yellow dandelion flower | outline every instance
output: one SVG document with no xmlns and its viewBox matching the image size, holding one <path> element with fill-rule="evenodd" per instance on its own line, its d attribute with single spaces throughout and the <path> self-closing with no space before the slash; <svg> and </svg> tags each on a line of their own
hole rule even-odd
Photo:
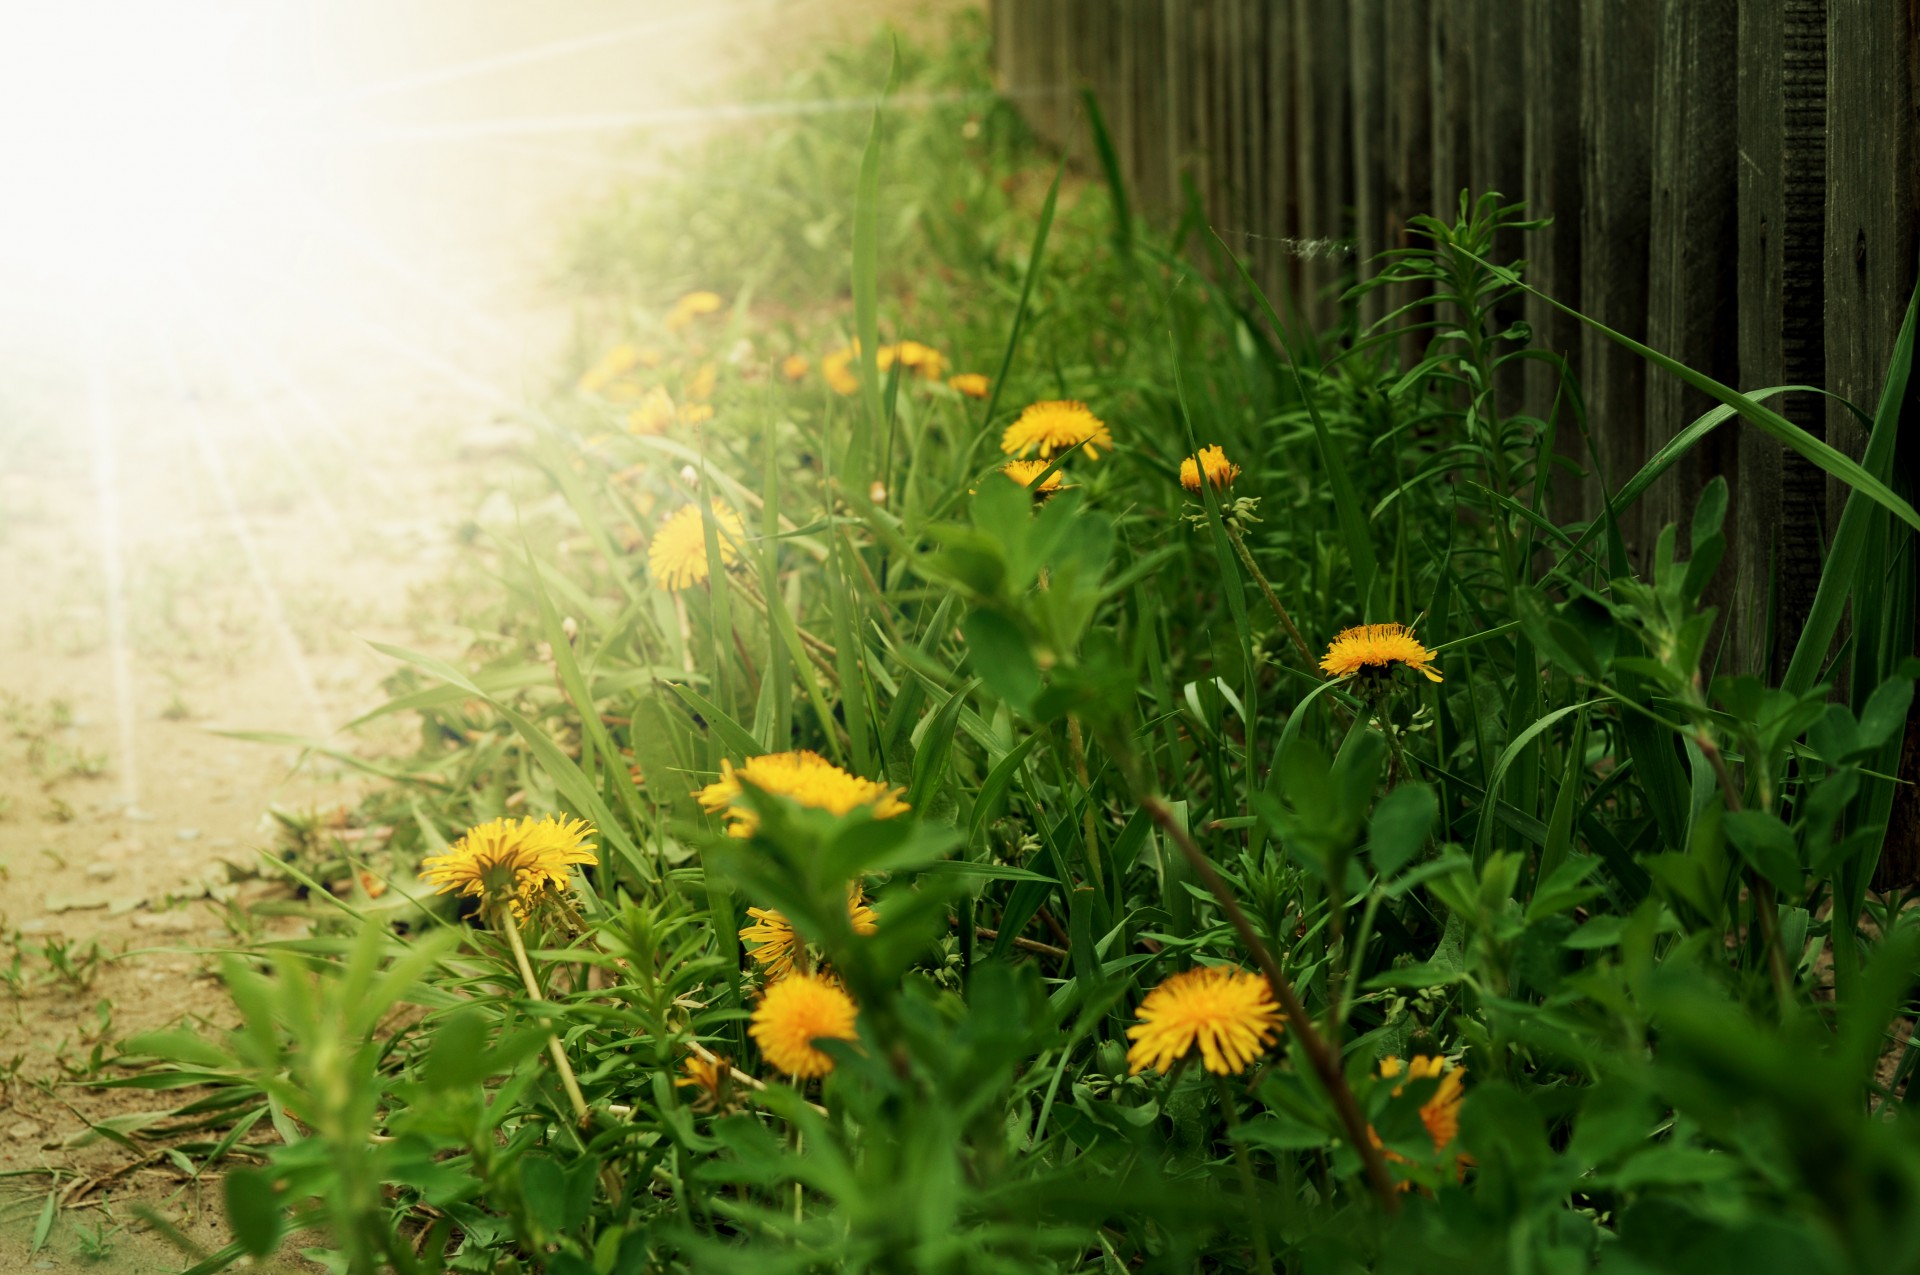
<svg viewBox="0 0 1920 1275">
<path fill-rule="evenodd" d="M 674 421 L 676 414 L 675 404 L 663 386 L 650 389 L 639 405 L 628 414 L 627 423 L 629 431 L 637 435 L 662 435 Z"/>
<path fill-rule="evenodd" d="M 669 516 L 655 533 L 648 551 L 649 572 L 656 586 L 669 591 L 678 591 L 707 580 L 710 568 L 707 554 L 703 520 L 698 506 L 688 504 Z M 744 542 L 744 527 L 739 515 L 719 501 L 714 501 L 711 507 L 715 519 L 719 552 L 723 565 L 730 566 L 739 558 L 739 546 Z"/>
<path fill-rule="evenodd" d="M 907 340 L 879 348 L 876 358 L 877 367 L 882 372 L 888 371 L 896 361 L 909 371 L 929 380 L 938 379 L 944 371 L 946 364 L 944 356 L 932 348 L 916 341 Z"/>
<path fill-rule="evenodd" d="M 965 396 L 976 399 L 984 399 L 988 396 L 990 385 L 989 378 L 982 373 L 961 373 L 948 378 L 948 385 L 957 392 Z"/>
<path fill-rule="evenodd" d="M 576 387 L 582 394 L 598 394 L 639 364 L 642 352 L 631 343 L 620 343 L 612 347 L 579 378 Z"/>
<path fill-rule="evenodd" d="M 1393 1096 L 1398 1097 L 1404 1092 L 1405 1082 L 1438 1077 L 1441 1083 L 1420 1109 L 1420 1117 L 1432 1140 L 1436 1153 L 1444 1152 L 1458 1136 L 1460 1106 L 1464 1097 L 1464 1068 L 1455 1067 L 1443 1058 L 1419 1055 L 1406 1064 L 1393 1055 L 1381 1060 L 1378 1071 L 1381 1077 L 1391 1079 L 1406 1075 L 1404 1080 L 1392 1090 Z"/>
<path fill-rule="evenodd" d="M 1228 490 L 1242 472 L 1241 467 L 1229 461 L 1221 447 L 1214 445 L 1201 449 L 1197 456 L 1189 456 L 1181 462 L 1180 481 L 1184 489 L 1197 496 L 1201 493 L 1202 471 L 1208 484 L 1218 491 Z"/>
<path fill-rule="evenodd" d="M 1107 426 L 1090 412 L 1084 403 L 1076 401 L 1044 401 L 1031 404 L 1005 430 L 1001 445 L 1003 453 L 1014 457 L 1035 455 L 1048 460 L 1056 453 L 1078 444 L 1086 444 L 1082 449 L 1088 460 L 1098 459 L 1101 449 L 1112 450 L 1113 442 Z"/>
<path fill-rule="evenodd" d="M 692 1104 L 696 1110 L 710 1111 L 726 1105 L 731 1074 L 730 1060 L 724 1056 L 717 1056 L 710 1060 L 695 1054 L 689 1054 L 683 1064 L 684 1076 L 675 1079 L 675 1087 L 695 1088 L 698 1092 Z"/>
<path fill-rule="evenodd" d="M 717 313 L 724 305 L 723 299 L 716 293 L 709 291 L 696 291 L 687 294 L 676 301 L 669 311 L 666 320 L 666 325 L 670 330 L 678 331 L 690 325 L 695 319 Z"/>
<path fill-rule="evenodd" d="M 798 974 L 769 986 L 752 1016 L 749 1029 L 765 1060 L 795 1078 L 823 1077 L 834 1069 L 834 1059 L 813 1045 L 819 1039 L 856 1040 L 857 1005 L 840 985 L 823 976 Z"/>
<path fill-rule="evenodd" d="M 844 347 L 823 357 L 821 364 L 822 373 L 830 388 L 842 396 L 849 396 L 858 392 L 860 385 L 858 376 L 852 369 L 852 363 L 856 355 L 856 348 Z"/>
<path fill-rule="evenodd" d="M 709 403 L 688 403 L 681 408 L 680 419 L 682 423 L 690 425 L 697 425 L 712 419 L 715 413 L 713 405 Z"/>
<path fill-rule="evenodd" d="M 710 362 L 702 364 L 688 380 L 683 388 L 685 397 L 696 402 L 704 402 L 712 398 L 717 382 L 717 370 L 715 364 Z"/>
<path fill-rule="evenodd" d="M 1035 482 L 1051 462 L 1038 459 L 1012 461 L 1000 467 L 1000 472 L 1034 490 L 1035 497 L 1043 499 L 1065 489 L 1062 472 L 1057 470 L 1035 486 Z"/>
<path fill-rule="evenodd" d="M 754 923 L 739 930 L 739 938 L 750 947 L 750 955 L 755 964 L 761 966 L 768 983 L 774 982 L 791 974 L 803 944 L 787 918 L 777 910 L 748 907 L 747 912 Z M 856 935 L 868 936 L 878 931 L 877 915 L 866 901 L 864 891 L 856 884 L 849 889 L 848 906 L 849 921 Z"/>
<path fill-rule="evenodd" d="M 1223 1075 L 1242 1071 L 1275 1040 L 1282 1019 L 1264 977 L 1232 967 L 1202 967 L 1168 977 L 1144 997 L 1139 1012 L 1140 1022 L 1126 1032 L 1133 1043 L 1128 1053 L 1131 1074 L 1150 1068 L 1166 1073 L 1198 1045 L 1206 1070 Z"/>
<path fill-rule="evenodd" d="M 484 906 L 509 905 L 516 919 L 525 920 L 532 908 L 549 893 L 569 890 L 571 866 L 597 864 L 596 846 L 587 841 L 596 831 L 584 821 L 549 815 L 538 820 L 498 818 L 471 828 L 443 854 L 428 857 L 422 861 L 421 880 L 437 887 L 436 893 L 451 892 L 482 899 Z"/>
<path fill-rule="evenodd" d="M 787 381 L 796 383 L 806 378 L 811 366 L 810 361 L 803 355 L 795 353 L 785 357 L 780 368 L 781 374 Z"/>
<path fill-rule="evenodd" d="M 1432 667 L 1433 653 L 1418 641 L 1412 629 L 1397 623 L 1360 625 L 1344 630 L 1335 636 L 1320 664 L 1323 671 L 1332 677 L 1346 677 L 1375 671 L 1386 672 L 1396 663 L 1418 671 L 1435 684 L 1444 680 L 1439 671 Z"/>
<path fill-rule="evenodd" d="M 910 809 L 899 797 L 901 790 L 883 783 L 854 776 L 813 751 L 799 750 L 753 757 L 736 769 L 729 760 L 723 760 L 721 778 L 693 794 L 708 813 L 727 813 L 730 836 L 750 837 L 757 826 L 757 816 L 746 804 L 734 804 L 742 791 L 742 780 L 766 792 L 791 799 L 803 806 L 843 814 L 867 806 L 875 819 L 892 818 Z"/>
</svg>

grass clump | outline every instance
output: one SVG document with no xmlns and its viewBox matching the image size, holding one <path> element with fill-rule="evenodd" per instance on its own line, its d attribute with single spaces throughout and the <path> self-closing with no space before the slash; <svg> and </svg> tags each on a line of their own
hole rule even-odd
<svg viewBox="0 0 1920 1275">
<path fill-rule="evenodd" d="M 1912 690 L 1912 607 L 1884 604 L 1881 581 L 1910 573 L 1912 511 L 1886 479 L 1913 349 L 1910 319 L 1863 463 L 1827 454 L 1759 401 L 1672 367 L 1724 403 L 1628 480 L 1597 474 L 1599 518 L 1559 520 L 1548 493 L 1558 431 L 1582 429 L 1576 385 L 1543 406 L 1500 399 L 1513 360 L 1548 357 L 1491 315 L 1525 280 L 1487 253 L 1518 209 L 1471 199 L 1386 263 L 1385 284 L 1417 287 L 1437 317 L 1420 362 L 1398 366 L 1399 321 L 1324 343 L 1290 328 L 1217 246 L 1115 221 L 1104 191 L 1061 180 L 987 88 L 976 31 L 945 52 L 904 52 L 896 104 L 865 116 L 818 114 L 712 143 L 689 170 L 589 219 L 570 258 L 589 318 L 580 355 L 545 409 L 538 457 L 561 500 L 510 537 L 477 542 L 503 580 L 459 663 L 408 653 L 390 710 L 419 714 L 423 743 L 361 820 L 392 828 L 393 884 L 350 930 L 229 962 L 241 1029 L 133 1041 L 140 1085 L 206 1085 L 280 1134 L 226 1181 L 236 1257 L 273 1251 L 288 1225 L 331 1222 L 334 1266 L 348 1270 L 1693 1270 L 1709 1260 L 1811 1272 L 1909 1268 L 1920 1255 L 1920 1142 L 1906 1112 L 1916 933 L 1900 901 L 1869 898 Z M 1687 445 L 1735 420 L 1800 447 L 1855 487 L 1821 595 L 1854 606 L 1847 648 L 1810 626 L 1805 680 L 1774 688 L 1717 663 L 1725 628 L 1700 600 L 1725 549 L 1723 482 L 1635 568 L 1616 519 Z M 548 814 L 587 821 L 532 889 L 452 850 Z M 884 81 L 885 48 L 839 59 L 799 89 L 839 101 Z M 464 916 L 411 879 L 425 857 L 476 896 Z"/>
</svg>

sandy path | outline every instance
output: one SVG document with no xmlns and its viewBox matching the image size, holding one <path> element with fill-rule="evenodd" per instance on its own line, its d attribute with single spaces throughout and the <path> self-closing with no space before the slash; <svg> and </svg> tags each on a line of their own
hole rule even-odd
<svg viewBox="0 0 1920 1275">
<path fill-rule="evenodd" d="M 319 151 L 261 200 L 245 241 L 200 252 L 161 295 L 59 288 L 53 266 L 0 284 L 0 634 L 0 969 L 0 1160 L 0 1248 L 0 1270 L 174 1270 L 175 1254 L 133 1223 L 129 1200 L 152 1203 L 201 1244 L 218 1244 L 219 1193 L 162 1159 L 128 1172 L 129 1152 L 87 1134 L 87 1122 L 162 1103 L 83 1087 L 96 1046 L 194 1014 L 228 1023 L 212 952 L 275 921 L 285 890 L 255 878 L 259 852 L 275 841 L 269 808 L 318 813 L 352 804 L 361 780 L 325 760 L 294 770 L 298 749 L 239 741 L 219 732 L 274 732 L 323 738 L 377 702 L 390 665 L 365 639 L 457 651 L 443 588 L 462 526 L 492 493 L 536 490 L 514 450 L 513 410 L 545 387 L 571 316 L 542 286 L 566 210 L 621 173 L 635 121 L 676 136 L 704 126 L 687 109 L 815 39 L 863 34 L 880 15 L 928 22 L 925 3 L 599 0 L 537 5 L 518 0 L 366 0 L 320 6 L 300 38 L 312 92 L 350 97 L 355 140 Z M 49 1189 L 48 1168 L 72 1203 L 37 1253 L 29 1238 Z M 382 746 L 378 735 L 333 741 L 363 752 Z M 90 1234 L 102 1236 L 105 1259 L 87 1263 Z"/>
</svg>

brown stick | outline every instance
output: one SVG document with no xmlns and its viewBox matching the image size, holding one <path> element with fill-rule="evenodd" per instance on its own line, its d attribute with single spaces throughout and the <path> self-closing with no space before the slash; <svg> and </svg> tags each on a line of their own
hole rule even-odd
<svg viewBox="0 0 1920 1275">
<path fill-rule="evenodd" d="M 1398 1214 L 1401 1202 L 1379 1148 L 1374 1145 L 1369 1127 L 1331 1047 L 1312 1024 L 1301 999 L 1213 864 L 1158 796 L 1148 796 L 1141 803 L 1149 815 L 1180 848 L 1215 899 L 1264 974 L 1285 1017 L 1288 1030 L 1295 1036 L 1334 1106 L 1349 1140 L 1361 1158 L 1369 1185 L 1385 1213 Z"/>
</svg>

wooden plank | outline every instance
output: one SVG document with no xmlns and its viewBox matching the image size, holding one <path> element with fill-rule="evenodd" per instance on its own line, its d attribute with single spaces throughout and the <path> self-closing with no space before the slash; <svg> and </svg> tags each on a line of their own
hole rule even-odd
<svg viewBox="0 0 1920 1275">
<path fill-rule="evenodd" d="M 1451 223 L 1456 217 L 1460 192 L 1470 184 L 1469 163 L 1473 114 L 1473 71 L 1470 42 L 1472 0 L 1433 0 L 1430 9 L 1430 133 L 1432 213 Z"/>
<path fill-rule="evenodd" d="M 1833 72 L 1827 77 L 1827 187 L 1824 284 L 1827 388 L 1870 409 L 1875 405 L 1900 317 L 1914 284 L 1916 237 L 1920 232 L 1920 34 L 1920 13 L 1911 5 L 1875 0 L 1828 0 L 1828 46 Z M 1910 887 L 1920 880 L 1920 787 L 1910 782 L 1897 790 L 1887 838 L 1872 884 L 1881 889 Z M 1854 456 L 1864 445 L 1864 430 L 1837 405 L 1828 412 L 1828 441 Z M 1920 780 L 1920 723 L 1910 716 L 1899 774 L 1907 781 Z M 1920 386 L 1911 386 L 1903 410 L 1903 433 L 1920 425 Z M 1845 504 L 1846 487 L 1830 479 L 1826 514 L 1831 527 Z M 1914 462 L 1909 451 L 1904 463 L 1911 476 Z M 1851 670 L 1841 669 L 1843 687 Z"/>
<path fill-rule="evenodd" d="M 1826 51 L 1825 0 L 1750 0 L 1740 6 L 1737 123 L 1737 317 L 1739 385 L 1823 384 Z M 1739 484 L 1733 510 L 1731 623 L 1733 667 L 1778 681 L 1810 605 L 1820 570 L 1826 478 L 1815 466 L 1754 430 L 1740 430 L 1736 449 Z M 1825 404 L 1814 395 L 1794 395 L 1774 403 L 1786 417 L 1824 437 Z M 1771 626 L 1777 634 L 1770 650 L 1766 639 Z"/>
<path fill-rule="evenodd" d="M 1300 283 L 1297 257 L 1279 251 L 1281 240 L 1301 234 L 1296 140 L 1298 121 L 1294 52 L 1294 11 L 1290 3 L 1278 3 L 1268 7 L 1265 55 L 1267 92 L 1267 130 L 1262 162 L 1267 213 L 1260 232 L 1269 238 L 1248 245 L 1255 264 L 1254 275 L 1282 315 L 1288 315 L 1297 301 Z"/>
<path fill-rule="evenodd" d="M 1582 180 L 1579 30 L 1558 8 L 1533 3 L 1523 7 L 1522 43 L 1524 196 L 1530 217 L 1552 221 L 1529 235 L 1525 249 L 1529 280 L 1544 293 L 1576 309 L 1581 304 L 1579 239 Z M 1573 410 L 1563 406 L 1558 419 L 1555 450 L 1565 466 L 1557 469 L 1549 490 L 1549 515 L 1559 522 L 1590 517 L 1580 473 L 1588 467 L 1588 451 Z M 1534 345 L 1569 361 L 1577 378 L 1582 325 L 1544 300 L 1529 298 L 1524 314 L 1532 329 Z M 1530 412 L 1546 417 L 1561 390 L 1558 372 L 1542 361 L 1528 361 L 1523 398 Z"/>
<path fill-rule="evenodd" d="M 1350 238 L 1346 214 L 1351 198 L 1351 149 L 1348 101 L 1348 10 L 1345 4 L 1317 4 L 1309 0 L 1295 0 L 1293 9 L 1296 166 L 1299 189 L 1300 240 L 1303 311 L 1315 331 L 1326 331 L 1339 311 L 1327 294 L 1346 265 L 1347 253 L 1334 242 Z"/>
<path fill-rule="evenodd" d="M 1660 0 L 1655 66 L 1647 340 L 1654 348 L 1725 383 L 1737 378 L 1735 293 L 1737 184 L 1735 169 L 1737 102 L 1735 55 L 1737 36 L 1736 0 Z M 1734 434 L 1720 432 L 1693 448 L 1646 494 L 1645 533 L 1651 536 L 1668 523 L 1687 523 L 1699 491 L 1714 474 L 1730 475 L 1735 459 Z M 1716 403 L 1671 376 L 1651 372 L 1646 389 L 1647 448 L 1652 452 Z M 1727 591 L 1723 572 L 1712 600 L 1723 600 Z"/>
<path fill-rule="evenodd" d="M 1387 158 L 1382 199 L 1385 219 L 1384 242 L 1386 248 L 1408 247 L 1408 219 L 1434 212 L 1429 133 L 1431 109 L 1430 0 L 1385 0 L 1384 102 L 1383 143 Z M 1404 369 L 1418 362 L 1427 343 L 1424 332 L 1409 332 L 1398 344 L 1399 363 Z M 1397 309 L 1413 300 L 1412 289 L 1402 286 L 1389 292 L 1389 309 Z M 1407 323 L 1418 323 L 1428 312 L 1416 311 L 1407 316 Z"/>
<path fill-rule="evenodd" d="M 1522 17 L 1525 7 L 1508 0 L 1474 0 L 1470 7 L 1471 127 L 1468 133 L 1467 178 L 1475 197 L 1498 192 L 1508 204 L 1523 198 L 1525 160 L 1522 77 L 1513 71 L 1513 63 L 1523 55 Z M 1525 388 L 1525 364 L 1512 361 L 1497 372 L 1495 408 L 1504 416 L 1520 410 Z M 1519 232 L 1508 230 L 1495 236 L 1492 259 L 1506 263 L 1522 259 L 1530 249 Z M 1525 301 L 1517 295 L 1496 305 L 1493 320 L 1496 331 L 1505 331 L 1524 319 Z M 1503 355 L 1520 347 L 1504 342 L 1497 347 Z"/>
<path fill-rule="evenodd" d="M 1387 246 L 1386 169 L 1386 42 L 1387 0 L 1353 0 L 1349 39 L 1349 67 L 1352 120 L 1353 223 L 1356 281 L 1364 281 L 1376 273 L 1375 258 Z M 1368 293 L 1360 302 L 1359 319 L 1363 326 L 1377 322 L 1386 312 L 1384 292 L 1378 290 Z"/>
<path fill-rule="evenodd" d="M 1655 43 L 1650 0 L 1581 0 L 1582 49 L 1580 99 L 1585 138 L 1581 265 L 1583 314 L 1639 340 L 1646 336 L 1651 159 L 1650 138 Z M 1647 455 L 1644 421 L 1646 376 L 1643 361 L 1590 330 L 1582 335 L 1582 363 L 1589 416 L 1609 492 L 1630 478 Z M 1622 515 L 1623 530 L 1636 545 L 1640 523 L 1634 510 Z"/>
</svg>

